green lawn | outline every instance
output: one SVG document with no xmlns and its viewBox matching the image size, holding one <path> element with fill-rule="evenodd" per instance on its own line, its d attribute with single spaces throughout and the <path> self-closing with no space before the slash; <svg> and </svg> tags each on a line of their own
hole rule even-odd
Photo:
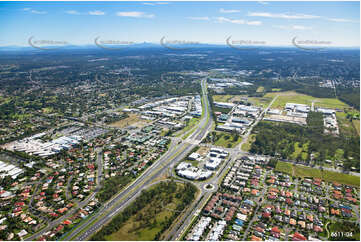
<svg viewBox="0 0 361 242">
<path fill-rule="evenodd" d="M 315 108 L 316 107 L 333 108 L 337 108 L 341 109 L 345 108 L 349 108 L 349 106 L 343 102 L 335 98 L 318 98 L 303 94 L 298 93 L 293 91 L 289 91 L 285 92 L 278 92 L 268 93 L 263 97 L 268 97 L 272 98 L 276 96 L 277 95 L 279 95 L 278 99 L 273 103 L 272 108 L 284 108 L 285 104 L 288 103 L 294 103 L 305 104 L 311 106 L 313 101 L 314 101 Z"/>
<path fill-rule="evenodd" d="M 233 148 L 237 145 L 242 141 L 242 138 L 239 136 L 237 140 L 234 140 L 232 135 L 228 133 L 224 132 L 217 132 L 218 137 L 216 141 L 215 139 L 214 145 L 221 146 L 227 148 Z"/>
<path fill-rule="evenodd" d="M 358 131 L 355 127 L 353 123 L 348 119 L 347 118 L 347 114 L 343 112 L 338 112 L 337 111 L 336 116 L 339 126 L 340 132 L 348 136 L 355 136 Z"/>
<path fill-rule="evenodd" d="M 293 175 L 293 168 L 291 163 L 283 162 L 278 161 L 275 170 L 281 172 L 291 175 Z"/>
<path fill-rule="evenodd" d="M 125 241 L 149 241 L 153 240 L 156 235 L 162 228 L 161 224 L 165 219 L 166 217 L 170 217 L 173 213 L 169 210 L 164 209 L 164 210 L 154 216 L 157 223 L 156 225 L 152 225 L 142 228 L 143 225 L 135 220 L 137 215 L 132 216 L 118 231 L 108 236 L 106 236 L 106 240 L 113 241 L 120 241 L 118 240 Z M 143 209 L 141 209 L 145 211 L 149 210 L 149 205 Z M 174 207 L 176 206 L 171 206 Z"/>
<path fill-rule="evenodd" d="M 310 167 L 298 166 L 293 167 L 295 176 L 300 177 L 310 177 L 321 178 L 322 176 L 321 170 L 312 168 Z"/>
<path fill-rule="evenodd" d="M 264 96 L 266 97 L 248 97 L 248 100 L 254 105 L 259 107 L 266 108 L 272 100 L 274 98 L 268 97 Z"/>
<path fill-rule="evenodd" d="M 213 98 L 214 102 L 227 102 L 235 96 L 233 95 L 213 95 Z"/>
<path fill-rule="evenodd" d="M 331 182 L 336 182 L 353 186 L 355 186 L 359 187 L 360 185 L 360 180 L 358 176 L 354 176 L 342 173 L 335 172 L 308 167 L 302 166 L 294 165 L 290 163 L 278 161 L 275 170 L 289 174 L 293 174 L 293 176 L 300 177 L 309 177 L 320 178 L 326 181 Z"/>
</svg>

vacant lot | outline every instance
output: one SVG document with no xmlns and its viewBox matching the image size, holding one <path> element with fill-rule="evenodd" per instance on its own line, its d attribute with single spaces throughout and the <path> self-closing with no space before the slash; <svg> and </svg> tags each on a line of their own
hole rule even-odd
<svg viewBox="0 0 361 242">
<path fill-rule="evenodd" d="M 291 175 L 293 175 L 293 167 L 291 163 L 283 162 L 277 162 L 277 164 L 275 170 L 281 172 Z"/>
<path fill-rule="evenodd" d="M 213 95 L 213 98 L 214 102 L 227 102 L 235 96 L 233 95 Z"/>
<path fill-rule="evenodd" d="M 111 124 L 110 125 L 110 126 L 120 128 L 122 128 L 133 125 L 138 127 L 141 128 L 145 126 L 151 122 L 149 120 L 145 120 L 141 119 L 139 115 L 131 113 L 130 112 L 129 117 L 126 118 L 118 121 Z"/>
<path fill-rule="evenodd" d="M 274 98 L 270 97 L 266 97 L 267 96 L 263 97 L 250 97 L 248 98 L 249 102 L 250 102 L 254 105 L 259 107 L 266 108 L 272 100 Z"/>
<path fill-rule="evenodd" d="M 358 133 L 359 135 L 359 126 L 358 124 L 358 129 L 356 128 L 355 123 L 351 122 L 348 118 L 347 120 L 347 114 L 343 112 L 337 112 L 336 115 L 339 127 L 341 133 L 348 136 L 354 136 Z M 359 123 L 359 120 L 353 120 L 355 121 Z"/>
<path fill-rule="evenodd" d="M 203 156 L 207 155 L 210 149 L 209 147 L 202 146 L 195 152 Z"/>
<path fill-rule="evenodd" d="M 277 95 L 279 95 L 278 99 L 273 103 L 272 108 L 284 108 L 285 104 L 288 103 L 294 103 L 305 104 L 311 106 L 313 101 L 315 107 L 334 108 L 342 109 L 344 108 L 348 108 L 349 106 L 341 101 L 335 98 L 316 98 L 308 95 L 302 94 L 292 91 L 289 91 L 285 92 L 278 92 L 268 93 L 263 97 L 269 97 L 273 98 Z"/>
<path fill-rule="evenodd" d="M 239 136 L 235 136 L 225 132 L 217 132 L 217 134 L 214 140 L 214 145 L 219 146 L 221 146 L 227 148 L 233 148 L 237 145 L 242 141 L 242 138 Z"/>
<path fill-rule="evenodd" d="M 331 182 L 338 182 L 340 183 L 359 187 L 360 185 L 360 180 L 358 176 L 354 176 L 342 173 L 335 172 L 324 170 L 303 166 L 294 165 L 290 163 L 278 161 L 275 169 L 278 171 L 282 172 L 298 177 L 307 177 L 320 178 L 326 181 Z"/>
</svg>

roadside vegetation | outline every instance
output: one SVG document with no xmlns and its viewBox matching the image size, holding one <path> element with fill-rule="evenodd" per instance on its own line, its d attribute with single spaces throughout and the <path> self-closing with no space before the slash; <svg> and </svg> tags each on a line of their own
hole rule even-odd
<svg viewBox="0 0 361 242">
<path fill-rule="evenodd" d="M 126 176 L 119 176 L 112 177 L 106 180 L 105 181 L 101 189 L 97 195 L 96 195 L 100 202 L 102 202 L 102 203 L 108 200 L 114 195 L 118 192 L 125 186 L 133 179 L 130 175 Z"/>
<path fill-rule="evenodd" d="M 197 125 L 197 124 L 200 120 L 200 118 L 193 118 L 186 121 L 186 126 L 181 130 L 176 133 L 173 134 L 177 137 L 178 137 L 184 134 L 189 131 Z"/>
<path fill-rule="evenodd" d="M 140 196 L 119 214 L 115 216 L 111 222 L 104 227 L 91 238 L 92 241 L 107 240 L 129 241 L 136 240 L 163 240 L 163 234 L 171 225 L 177 216 L 193 201 L 197 188 L 189 183 L 177 183 L 173 181 L 169 181 L 167 182 L 162 182 L 142 192 Z"/>
<path fill-rule="evenodd" d="M 250 134 L 247 140 L 243 145 L 242 143 L 242 150 L 248 152 L 251 148 L 252 143 L 256 140 L 255 139 L 256 135 L 255 134 L 251 134 L 251 136 Z"/>
</svg>

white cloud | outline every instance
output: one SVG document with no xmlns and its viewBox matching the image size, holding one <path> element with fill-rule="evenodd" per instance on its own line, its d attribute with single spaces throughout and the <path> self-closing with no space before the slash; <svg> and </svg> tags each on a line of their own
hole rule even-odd
<svg viewBox="0 0 361 242">
<path fill-rule="evenodd" d="M 336 18 L 324 18 L 327 20 L 335 22 L 351 22 L 356 23 L 359 21 L 349 20 L 351 19 Z"/>
<path fill-rule="evenodd" d="M 211 19 L 208 17 L 187 17 L 187 19 L 196 20 L 204 21 L 208 21 Z"/>
<path fill-rule="evenodd" d="M 45 11 L 40 11 L 29 8 L 23 8 L 23 11 L 29 12 L 35 14 L 47 14 L 47 12 Z"/>
<path fill-rule="evenodd" d="M 313 28 L 311 27 L 300 25 L 292 25 L 288 26 L 282 25 L 273 25 L 274 28 L 277 28 L 287 30 L 310 30 Z"/>
<path fill-rule="evenodd" d="M 125 17 L 142 18 L 152 18 L 156 15 L 152 14 L 147 14 L 143 12 L 132 11 L 130 12 L 117 12 L 116 15 L 121 17 Z"/>
<path fill-rule="evenodd" d="M 221 13 L 237 13 L 241 11 L 238 10 L 226 10 L 222 8 L 220 10 Z"/>
<path fill-rule="evenodd" d="M 247 21 L 248 26 L 249 25 L 253 25 L 257 26 L 262 25 L 262 22 L 260 21 Z"/>
<path fill-rule="evenodd" d="M 343 23 L 347 22 L 354 23 L 358 23 L 358 21 L 348 19 L 340 18 L 330 18 L 321 16 L 305 14 L 299 14 L 279 13 L 259 12 L 252 12 L 247 14 L 249 15 L 247 16 L 258 17 L 276 18 L 287 19 L 321 19 L 334 22 L 343 22 Z"/>
<path fill-rule="evenodd" d="M 80 15 L 80 13 L 78 11 L 74 10 L 67 10 L 69 11 L 65 11 L 65 13 L 73 15 Z"/>
<path fill-rule="evenodd" d="M 231 19 L 223 17 L 217 17 L 216 19 L 218 23 L 224 23 L 226 22 L 236 24 L 245 24 L 245 21 L 241 19 Z"/>
<path fill-rule="evenodd" d="M 170 3 L 167 2 L 146 2 L 142 4 L 152 6 L 159 5 L 165 5 Z"/>
<path fill-rule="evenodd" d="M 263 23 L 260 21 L 248 21 L 241 19 L 231 19 L 223 17 L 217 17 L 216 20 L 216 22 L 221 23 L 228 23 L 239 24 L 243 24 L 257 26 L 261 25 Z"/>
<path fill-rule="evenodd" d="M 293 24 L 292 29 L 297 30 L 309 30 L 313 28 L 309 27 L 300 25 L 294 25 Z"/>
<path fill-rule="evenodd" d="M 273 18 L 292 19 L 313 19 L 320 18 L 320 16 L 304 14 L 295 14 L 277 13 L 259 12 L 252 12 L 247 14 L 249 15 L 247 16 L 258 17 L 264 17 Z"/>
<path fill-rule="evenodd" d="M 88 14 L 90 15 L 94 15 L 98 16 L 105 15 L 105 12 L 99 10 L 95 10 L 93 11 L 89 11 Z"/>
</svg>

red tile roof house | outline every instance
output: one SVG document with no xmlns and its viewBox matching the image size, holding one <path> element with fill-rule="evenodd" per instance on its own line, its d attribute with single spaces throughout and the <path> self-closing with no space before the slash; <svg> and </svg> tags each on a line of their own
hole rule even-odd
<svg viewBox="0 0 361 242">
<path fill-rule="evenodd" d="M 262 239 L 254 235 L 252 235 L 251 240 L 254 241 L 262 241 Z"/>
<path fill-rule="evenodd" d="M 323 232 L 323 230 L 320 226 L 314 225 L 313 230 L 316 232 Z"/>
<path fill-rule="evenodd" d="M 308 239 L 306 237 L 301 234 L 297 232 L 295 232 L 292 238 L 293 241 L 305 241 Z"/>
<path fill-rule="evenodd" d="M 267 219 L 271 218 L 271 213 L 267 212 L 263 212 L 265 213 L 262 213 L 262 217 L 264 218 L 268 218 Z"/>
<path fill-rule="evenodd" d="M 257 196 L 259 195 L 259 191 L 257 189 L 253 189 L 251 193 L 252 195 Z"/>
<path fill-rule="evenodd" d="M 23 202 L 17 202 L 16 201 L 15 206 L 19 207 L 20 205 L 21 207 L 25 205 L 25 203 Z"/>
<path fill-rule="evenodd" d="M 264 229 L 258 226 L 255 228 L 255 231 L 262 233 L 264 233 Z"/>
<path fill-rule="evenodd" d="M 274 227 L 271 229 L 271 233 L 274 237 L 279 238 L 280 236 L 280 231 L 278 227 Z"/>
<path fill-rule="evenodd" d="M 68 225 L 72 224 L 73 223 L 69 220 L 65 220 L 63 223 L 63 224 Z"/>
</svg>

